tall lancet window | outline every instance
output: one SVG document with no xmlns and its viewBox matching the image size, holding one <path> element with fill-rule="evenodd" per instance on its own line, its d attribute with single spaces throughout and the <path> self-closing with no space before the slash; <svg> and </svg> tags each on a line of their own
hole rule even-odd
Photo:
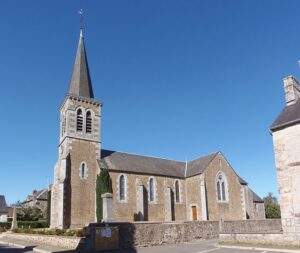
<svg viewBox="0 0 300 253">
<path fill-rule="evenodd" d="M 228 190 L 227 181 L 225 175 L 223 173 L 219 173 L 217 176 L 216 187 L 217 193 L 217 197 L 218 201 L 228 201 Z"/>
<path fill-rule="evenodd" d="M 121 200 L 125 200 L 125 176 L 123 175 L 122 174 L 119 178 L 119 199 Z"/>
<path fill-rule="evenodd" d="M 150 202 L 154 202 L 155 200 L 155 187 L 156 187 L 155 183 L 155 179 L 152 177 L 150 177 L 149 181 L 148 185 L 149 183 L 149 200 Z"/>
<path fill-rule="evenodd" d="M 86 133 L 91 133 L 92 131 L 92 121 L 91 112 L 89 111 L 87 111 L 86 116 Z"/>
<path fill-rule="evenodd" d="M 83 118 L 82 111 L 83 110 L 79 109 L 77 111 L 77 124 L 76 128 L 78 132 L 82 132 L 83 128 Z"/>
<path fill-rule="evenodd" d="M 176 203 L 179 203 L 180 201 L 180 189 L 179 180 L 176 180 L 175 183 L 175 199 Z"/>
</svg>

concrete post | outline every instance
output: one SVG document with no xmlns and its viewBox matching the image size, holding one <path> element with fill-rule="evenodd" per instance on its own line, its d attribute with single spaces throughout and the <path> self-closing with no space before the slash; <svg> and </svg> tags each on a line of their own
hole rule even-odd
<svg viewBox="0 0 300 253">
<path fill-rule="evenodd" d="M 13 210 L 13 218 L 11 228 L 11 230 L 13 230 L 18 228 L 17 220 L 17 216 L 16 207 L 14 207 Z"/>
<path fill-rule="evenodd" d="M 169 187 L 167 187 L 165 193 L 165 221 L 172 221 L 172 215 L 171 198 L 171 188 Z"/>
<path fill-rule="evenodd" d="M 102 221 L 105 222 L 112 222 L 113 220 L 113 203 L 112 194 L 110 193 L 105 193 L 101 195 L 102 200 L 103 204 L 103 217 Z"/>
</svg>

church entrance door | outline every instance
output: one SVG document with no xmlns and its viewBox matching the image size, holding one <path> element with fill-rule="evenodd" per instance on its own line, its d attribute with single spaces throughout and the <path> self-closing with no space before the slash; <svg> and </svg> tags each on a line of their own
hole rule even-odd
<svg viewBox="0 0 300 253">
<path fill-rule="evenodd" d="M 192 208 L 192 218 L 194 221 L 197 220 L 197 207 L 195 206 L 190 207 Z"/>
</svg>

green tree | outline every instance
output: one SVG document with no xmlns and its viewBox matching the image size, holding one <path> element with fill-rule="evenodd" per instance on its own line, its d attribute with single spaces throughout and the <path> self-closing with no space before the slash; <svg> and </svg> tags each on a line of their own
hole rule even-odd
<svg viewBox="0 0 300 253">
<path fill-rule="evenodd" d="M 103 161 L 101 164 L 100 173 L 101 174 L 97 175 L 96 188 L 96 205 L 97 221 L 100 223 L 103 217 L 103 207 L 101 195 L 108 192 L 111 193 L 112 193 L 112 185 L 110 176 L 105 163 Z"/>
<path fill-rule="evenodd" d="M 42 211 L 38 208 L 34 207 L 25 207 L 18 209 L 17 215 L 17 219 L 20 221 L 37 221 L 43 217 Z"/>
<path fill-rule="evenodd" d="M 280 206 L 279 205 L 277 199 L 273 194 L 274 193 L 268 193 L 268 195 L 267 196 L 263 198 L 265 206 L 265 207 L 266 218 L 272 219 L 281 218 Z"/>
</svg>

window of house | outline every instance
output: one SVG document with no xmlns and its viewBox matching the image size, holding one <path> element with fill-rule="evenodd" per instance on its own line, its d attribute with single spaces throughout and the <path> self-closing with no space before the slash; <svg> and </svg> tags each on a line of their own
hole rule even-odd
<svg viewBox="0 0 300 253">
<path fill-rule="evenodd" d="M 77 111 L 77 124 L 76 128 L 78 132 L 82 132 L 83 128 L 83 118 L 82 111 L 83 110 L 79 109 Z"/>
<path fill-rule="evenodd" d="M 119 199 L 121 200 L 125 200 L 125 189 L 126 191 L 125 186 L 125 176 L 123 175 L 122 174 L 119 178 Z"/>
<path fill-rule="evenodd" d="M 92 121 L 91 112 L 89 111 L 87 111 L 86 116 L 86 133 L 91 133 L 92 131 Z"/>
<path fill-rule="evenodd" d="M 176 180 L 175 183 L 175 202 L 178 203 L 180 202 L 180 189 L 179 180 Z"/>
<path fill-rule="evenodd" d="M 154 179 L 152 176 L 149 180 L 149 201 L 152 202 L 155 200 L 155 184 Z"/>
<path fill-rule="evenodd" d="M 227 181 L 225 175 L 223 173 L 219 173 L 217 176 L 216 189 L 217 187 L 217 197 L 218 201 L 226 201 L 228 200 L 228 196 Z"/>
</svg>

